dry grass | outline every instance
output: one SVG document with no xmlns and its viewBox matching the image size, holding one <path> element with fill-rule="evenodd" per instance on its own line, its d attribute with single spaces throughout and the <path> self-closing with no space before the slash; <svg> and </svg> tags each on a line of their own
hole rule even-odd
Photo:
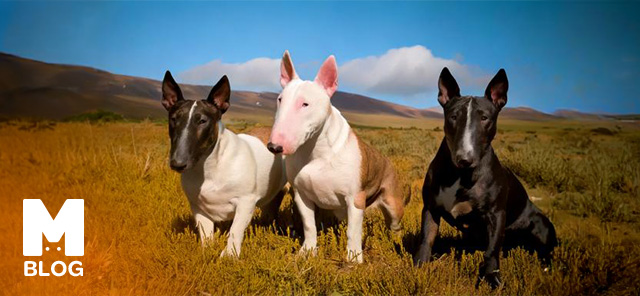
<svg viewBox="0 0 640 296">
<path fill-rule="evenodd" d="M 208 293 L 212 295 L 339 294 L 494 294 L 515 295 L 639 294 L 640 290 L 640 234 L 639 230 L 640 138 L 637 127 L 622 127 L 614 136 L 594 135 L 588 127 L 574 124 L 505 124 L 494 144 L 499 156 L 526 183 L 530 193 L 555 223 L 561 243 L 556 251 L 553 268 L 545 273 L 533 256 L 516 249 L 503 258 L 501 267 L 505 289 L 491 292 L 486 285 L 477 290 L 473 288 L 481 253 L 457 254 L 449 248 L 458 244 L 458 232 L 445 226 L 437 243 L 440 258 L 418 269 L 412 266 L 410 252 L 414 249 L 422 204 L 420 192 L 423 176 L 443 133 L 430 129 L 357 129 L 358 134 L 391 158 L 403 179 L 411 184 L 411 198 L 404 221 L 404 237 L 391 238 L 378 211 L 370 211 L 365 218 L 365 264 L 355 266 L 344 261 L 346 238 L 344 225 L 324 224 L 318 241 L 320 254 L 312 259 L 295 255 L 301 241 L 294 230 L 287 227 L 293 220 L 289 196 L 281 207 L 281 218 L 269 226 L 251 225 L 240 259 L 218 258 L 226 241 L 219 236 L 211 246 L 202 248 L 189 224 L 189 208 L 179 185 L 179 177 L 167 167 L 168 141 L 165 125 L 150 122 L 93 124 L 85 123 L 42 123 L 10 122 L 0 125 L 0 231 L 1 247 L 0 290 L 8 295 L 31 294 L 133 294 L 172 295 Z M 42 198 L 51 212 L 57 212 L 67 198 L 85 199 L 85 256 L 81 258 L 85 277 L 37 278 L 23 276 L 21 200 L 25 198 Z M 49 251 L 42 259 L 47 265 L 56 260 L 71 261 L 58 254 Z M 253 131 L 253 124 L 232 126 L 234 130 Z M 52 250 L 63 243 L 53 244 L 45 242 Z"/>
</svg>

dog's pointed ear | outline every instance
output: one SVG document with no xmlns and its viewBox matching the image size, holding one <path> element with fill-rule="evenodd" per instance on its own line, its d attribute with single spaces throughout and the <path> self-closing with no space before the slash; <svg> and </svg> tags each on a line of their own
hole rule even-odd
<svg viewBox="0 0 640 296">
<path fill-rule="evenodd" d="M 438 90 L 439 88 L 438 97 L 439 104 L 444 107 L 449 100 L 455 97 L 460 97 L 460 89 L 455 79 L 446 66 L 444 67 L 440 75 L 438 82 Z"/>
<path fill-rule="evenodd" d="M 280 82 L 283 89 L 291 80 L 298 78 L 298 76 L 295 70 L 292 60 L 288 51 L 289 50 L 286 50 L 283 55 L 281 62 L 281 73 Z"/>
<path fill-rule="evenodd" d="M 229 101 L 231 93 L 230 84 L 228 79 L 225 74 L 216 84 L 212 89 L 210 93 L 207 98 L 207 102 L 214 104 L 221 112 L 223 114 L 226 112 L 230 105 Z"/>
<path fill-rule="evenodd" d="M 162 84 L 162 104 L 168 111 L 177 101 L 184 100 L 183 95 L 180 88 L 171 75 L 170 71 L 166 71 Z"/>
<path fill-rule="evenodd" d="M 506 73 L 504 69 L 500 69 L 496 75 L 492 79 L 489 83 L 485 91 L 485 97 L 493 102 L 494 105 L 500 110 L 506 105 L 507 101 L 508 81 Z"/>
<path fill-rule="evenodd" d="M 338 85 L 338 72 L 337 65 L 335 57 L 332 55 L 325 60 L 320 69 L 314 81 L 319 84 L 324 88 L 330 98 L 334 94 L 337 89 Z"/>
</svg>

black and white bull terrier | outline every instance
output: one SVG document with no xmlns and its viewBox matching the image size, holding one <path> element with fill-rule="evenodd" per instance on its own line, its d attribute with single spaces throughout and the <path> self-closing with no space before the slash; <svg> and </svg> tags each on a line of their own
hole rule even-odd
<svg viewBox="0 0 640 296">
<path fill-rule="evenodd" d="M 483 97 L 461 96 L 458 84 L 446 67 L 441 72 L 438 84 L 439 91 L 438 100 L 444 111 L 444 130 L 445 136 L 435 157 L 430 165 L 424 181 L 423 190 L 423 204 L 420 246 L 413 260 L 416 265 L 429 261 L 432 254 L 432 246 L 437 235 L 441 218 L 461 231 L 465 240 L 485 250 L 484 261 L 480 266 L 477 286 L 483 278 L 494 288 L 501 285 L 499 273 L 499 257 L 503 246 L 521 246 L 530 251 L 536 251 L 540 259 L 547 263 L 550 259 L 552 251 L 557 244 L 556 232 L 551 222 L 529 199 L 524 187 L 510 170 L 502 166 L 493 150 L 491 143 L 496 133 L 497 119 L 499 112 L 507 101 L 508 82 L 506 73 L 502 68 L 490 82 Z"/>
<path fill-rule="evenodd" d="M 280 199 L 275 197 L 280 194 L 286 182 L 282 157 L 271 153 L 258 138 L 243 134 L 238 135 L 227 129 L 221 121 L 221 117 L 230 106 L 229 101 L 231 92 L 228 78 L 224 75 L 213 88 L 205 100 L 185 100 L 179 86 L 167 70 L 162 85 L 162 104 L 169 112 L 169 133 L 171 141 L 170 158 L 170 167 L 181 174 L 182 187 L 189 201 L 199 233 L 200 238 L 203 243 L 212 238 L 214 233 L 214 222 L 233 220 L 230 230 L 226 248 L 221 255 L 239 256 L 244 233 L 251 220 L 256 206 L 262 207 L 264 211 L 277 211 Z"/>
</svg>

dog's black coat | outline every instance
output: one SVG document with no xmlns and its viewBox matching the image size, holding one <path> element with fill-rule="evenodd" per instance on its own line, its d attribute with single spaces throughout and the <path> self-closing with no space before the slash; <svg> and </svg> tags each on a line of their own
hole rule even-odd
<svg viewBox="0 0 640 296">
<path fill-rule="evenodd" d="M 499 268 L 499 259 L 502 248 L 520 246 L 532 252 L 536 251 L 540 259 L 545 263 L 549 262 L 553 249 L 557 244 L 555 229 L 551 222 L 530 200 L 523 186 L 511 171 L 501 165 L 491 146 L 491 142 L 495 136 L 498 113 L 507 101 L 508 80 L 502 68 L 489 84 L 484 97 L 460 96 L 460 90 L 455 80 L 446 67 L 439 78 L 439 102 L 444 107 L 445 125 L 445 137 L 435 157 L 430 165 L 424 181 L 422 222 L 420 235 L 421 243 L 413 261 L 416 265 L 429 261 L 441 218 L 462 232 L 465 243 L 485 250 L 484 261 L 481 265 L 477 286 L 483 278 L 494 288 L 500 285 Z M 465 131 L 469 133 L 465 139 Z"/>
</svg>

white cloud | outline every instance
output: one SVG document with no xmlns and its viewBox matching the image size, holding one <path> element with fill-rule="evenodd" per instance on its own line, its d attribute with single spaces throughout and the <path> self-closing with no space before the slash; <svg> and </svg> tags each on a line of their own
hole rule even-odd
<svg viewBox="0 0 640 296">
<path fill-rule="evenodd" d="M 220 60 L 215 60 L 203 65 L 182 72 L 179 76 L 182 82 L 194 84 L 210 85 L 218 81 L 218 79 L 224 75 L 228 76 L 233 90 L 273 91 L 279 91 L 281 87 L 279 81 L 280 63 L 280 59 L 274 59 L 262 57 L 237 64 L 224 63 Z"/>
<path fill-rule="evenodd" d="M 418 97 L 422 95 L 437 92 L 437 83 L 439 75 L 443 67 L 448 67 L 465 93 L 465 86 L 479 86 L 479 82 L 486 80 L 481 71 L 475 68 L 461 63 L 461 56 L 456 56 L 453 60 L 434 56 L 430 50 L 423 46 L 416 46 L 391 49 L 382 55 L 355 59 L 347 62 L 339 67 L 339 85 L 371 95 L 388 95 L 401 96 L 407 98 Z"/>
<path fill-rule="evenodd" d="M 339 89 L 355 92 L 375 97 L 393 98 L 408 102 L 422 99 L 437 94 L 437 80 L 443 67 L 448 67 L 460 85 L 463 93 L 472 93 L 484 87 L 490 77 L 477 68 L 462 63 L 462 56 L 456 55 L 452 60 L 434 56 L 430 50 L 423 46 L 416 46 L 391 49 L 382 55 L 365 57 L 347 61 L 339 67 Z M 278 92 L 281 88 L 279 83 L 280 59 L 261 57 L 241 63 L 225 63 L 220 60 L 215 60 L 180 73 L 179 78 L 186 83 L 209 85 L 216 82 L 222 75 L 228 75 L 233 90 L 273 91 Z M 315 74 L 319 65 L 319 61 L 301 62 L 296 63 L 297 70 Z M 313 79 L 313 76 L 302 75 L 302 79 Z"/>
</svg>

